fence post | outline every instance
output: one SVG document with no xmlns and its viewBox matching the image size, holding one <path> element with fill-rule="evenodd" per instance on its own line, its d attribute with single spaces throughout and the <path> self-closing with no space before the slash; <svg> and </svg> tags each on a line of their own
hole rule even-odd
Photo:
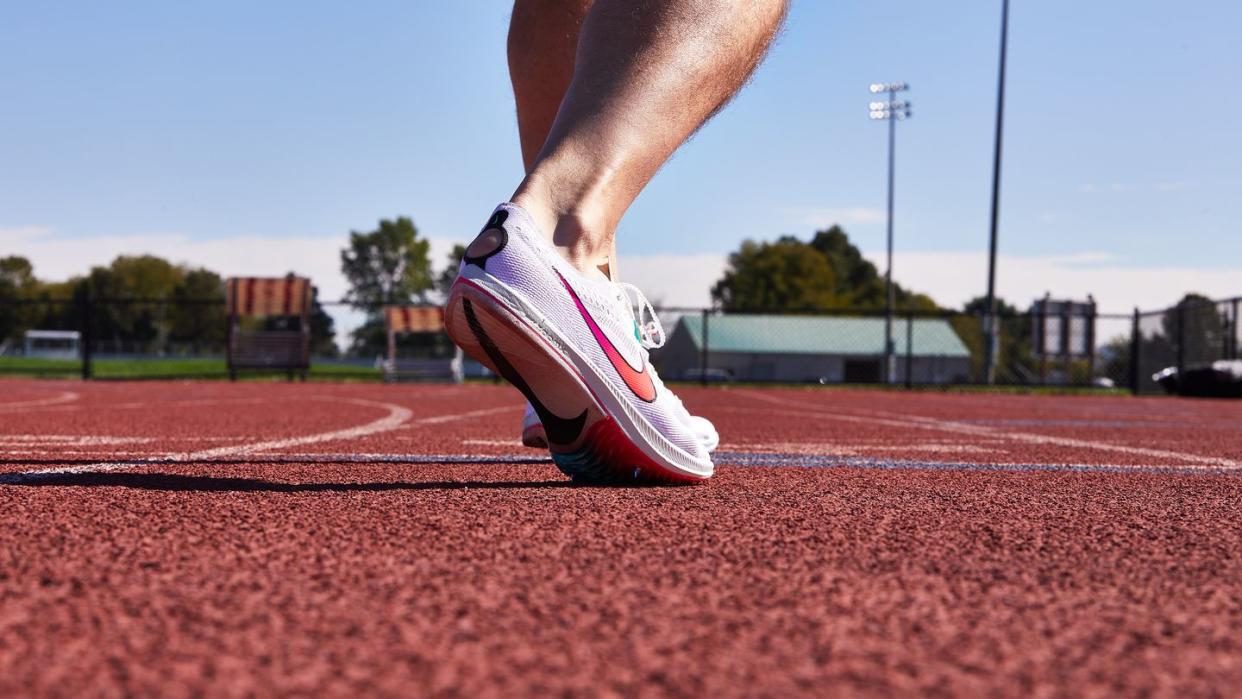
<svg viewBox="0 0 1242 699">
<path fill-rule="evenodd" d="M 1039 334 L 1038 341 L 1040 360 L 1040 381 L 1041 385 L 1047 385 L 1048 374 L 1049 352 L 1047 341 L 1047 334 L 1049 311 L 1051 303 L 1051 292 L 1047 292 L 1040 306 L 1040 312 L 1038 318 L 1038 330 Z"/>
<path fill-rule="evenodd" d="M 700 367 L 700 384 L 705 387 L 708 383 L 708 377 L 707 373 L 709 358 L 709 321 L 710 309 L 704 308 L 701 313 L 702 344 L 701 348 Z"/>
<path fill-rule="evenodd" d="M 1140 321 L 1140 310 L 1135 306 L 1133 313 L 1129 373 L 1129 381 L 1132 394 L 1137 396 L 1140 391 L 1141 338 Z"/>
<path fill-rule="evenodd" d="M 80 305 L 81 318 L 80 322 L 81 334 L 81 379 L 90 380 L 93 375 L 92 359 L 93 347 L 93 303 L 89 287 L 82 298 Z"/>
<path fill-rule="evenodd" d="M 1234 332 L 1232 320 L 1228 314 L 1228 308 L 1221 308 L 1225 304 L 1217 303 L 1214 308 L 1214 317 L 1220 319 L 1220 323 L 1223 327 L 1221 352 L 1220 359 L 1231 359 L 1231 338 Z"/>
<path fill-rule="evenodd" d="M 1185 366 L 1186 324 L 1186 303 L 1179 303 L 1177 307 L 1177 340 L 1176 363 L 1179 379 L 1184 375 Z"/>
<path fill-rule="evenodd" d="M 905 386 L 908 390 L 913 388 L 913 338 L 914 316 L 913 312 L 908 312 L 907 319 L 906 336 Z"/>
<path fill-rule="evenodd" d="M 1072 345 L 1071 341 L 1072 325 L 1072 302 L 1066 301 L 1063 305 L 1059 320 L 1061 327 L 1061 342 L 1059 362 L 1063 376 L 1063 385 L 1072 385 Z"/>
<path fill-rule="evenodd" d="M 1096 353 L 1096 329 L 1097 317 L 1096 306 L 1094 298 L 1089 295 L 1089 300 L 1090 304 L 1087 325 L 1085 331 L 1085 336 L 1086 349 L 1088 356 L 1088 370 L 1086 380 L 1088 386 L 1094 387 L 1095 383 L 1096 362 L 1097 358 Z"/>
<path fill-rule="evenodd" d="M 1230 354 L 1230 359 L 1238 359 L 1238 338 L 1242 338 L 1242 324 L 1238 324 L 1238 310 L 1242 310 L 1242 298 L 1237 298 L 1233 300 L 1233 333 L 1232 337 L 1233 341 L 1233 350 Z"/>
</svg>

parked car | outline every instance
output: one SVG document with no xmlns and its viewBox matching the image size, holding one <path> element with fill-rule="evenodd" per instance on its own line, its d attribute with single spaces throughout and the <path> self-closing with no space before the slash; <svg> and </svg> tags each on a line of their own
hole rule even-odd
<svg viewBox="0 0 1242 699">
<path fill-rule="evenodd" d="M 691 368 L 683 372 L 682 379 L 686 381 L 711 382 L 729 382 L 733 380 L 732 376 L 727 370 L 716 368 L 709 368 L 705 369 L 697 368 Z"/>
<path fill-rule="evenodd" d="M 1221 360 L 1206 364 L 1190 366 L 1179 372 L 1176 367 L 1168 367 L 1152 376 L 1153 380 L 1171 394 L 1199 397 L 1231 397 L 1242 398 L 1242 360 Z"/>
</svg>

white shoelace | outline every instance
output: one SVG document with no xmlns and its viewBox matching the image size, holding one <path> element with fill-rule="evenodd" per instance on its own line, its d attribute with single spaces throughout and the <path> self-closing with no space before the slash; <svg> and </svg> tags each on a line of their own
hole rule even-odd
<svg viewBox="0 0 1242 699">
<path fill-rule="evenodd" d="M 635 285 L 623 282 L 615 282 L 616 286 L 620 289 L 626 302 L 626 306 L 639 330 L 639 339 L 642 346 L 647 349 L 656 349 L 662 347 L 667 339 L 666 334 L 653 306 L 642 291 Z"/>
</svg>

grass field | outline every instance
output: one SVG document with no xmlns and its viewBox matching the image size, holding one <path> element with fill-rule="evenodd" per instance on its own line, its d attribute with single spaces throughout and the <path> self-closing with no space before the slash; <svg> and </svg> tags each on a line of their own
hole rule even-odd
<svg viewBox="0 0 1242 699">
<path fill-rule="evenodd" d="M 97 359 L 92 362 L 94 378 L 139 379 L 169 378 L 224 379 L 229 378 L 224 358 L 132 358 L 128 359 Z M 81 375 L 81 362 L 76 360 L 11 357 L 0 357 L 0 375 L 52 378 L 75 377 Z M 381 380 L 380 372 L 367 366 L 329 363 L 319 363 L 311 365 L 308 380 L 358 381 Z M 253 378 L 285 377 L 284 371 L 245 371 L 239 377 Z"/>
<path fill-rule="evenodd" d="M 128 359 L 97 359 L 93 361 L 93 377 L 100 379 L 228 379 L 225 361 L 219 358 L 132 358 Z M 989 386 L 961 384 L 916 385 L 911 388 L 916 391 L 1052 395 L 1129 395 L 1129 389 L 1073 386 L 1004 385 Z M 82 373 L 79 360 L 69 360 L 11 357 L 0 357 L 0 376 L 17 376 L 35 378 L 76 378 Z M 381 372 L 364 365 L 313 362 L 307 378 L 312 381 L 377 382 L 382 380 Z M 815 384 L 795 384 L 809 390 L 855 389 L 863 387 L 880 390 L 906 391 L 904 384 L 862 386 L 855 384 L 819 385 Z M 279 371 L 262 372 L 245 371 L 238 378 L 250 380 L 267 380 L 286 377 L 286 373 Z M 723 385 L 734 388 L 762 388 L 776 385 L 744 382 L 731 382 Z M 697 382 L 668 381 L 676 385 L 697 385 Z M 492 379 L 466 379 L 490 383 Z"/>
</svg>

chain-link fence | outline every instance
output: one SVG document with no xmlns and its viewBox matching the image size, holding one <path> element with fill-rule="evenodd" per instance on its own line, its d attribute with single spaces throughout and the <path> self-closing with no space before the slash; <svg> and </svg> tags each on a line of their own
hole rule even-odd
<svg viewBox="0 0 1242 699">
<path fill-rule="evenodd" d="M 379 377 L 379 362 L 386 342 L 378 309 L 370 312 L 340 301 L 315 301 L 309 318 L 278 316 L 239 319 L 236 329 L 230 325 L 224 297 L 204 298 L 128 299 L 0 299 L 0 375 L 106 379 L 173 378 L 228 378 L 231 374 L 227 360 L 229 343 L 240 335 L 265 335 L 269 337 L 306 332 L 312 377 L 345 380 L 371 380 Z M 283 365 L 246 371 L 247 377 L 291 376 Z"/>
<path fill-rule="evenodd" d="M 652 353 L 652 360 L 666 380 L 705 382 L 765 382 L 833 384 L 966 385 L 987 383 L 987 325 L 981 315 L 947 311 L 898 312 L 887 318 L 883 311 L 846 309 L 811 313 L 729 313 L 703 308 L 663 308 L 658 311 L 667 333 L 666 345 Z M 111 299 L 42 299 L 0 300 L 0 375 L 107 378 L 228 378 L 226 358 L 231 328 L 223 298 Z M 1151 375 L 1167 367 L 1186 367 L 1239 356 L 1239 298 L 1217 302 L 1185 303 L 1162 311 L 1128 314 L 1049 315 L 1047 311 L 1001 315 L 997 323 L 993 382 L 1006 385 L 1116 388 L 1145 393 L 1159 391 Z M 315 300 L 307 327 L 311 378 L 381 381 L 387 338 L 380 309 L 359 309 L 345 302 Z M 276 316 L 248 319 L 237 327 L 243 331 L 292 332 L 299 319 Z M 452 352 L 445 338 L 400 343 L 398 353 Z M 484 368 L 468 360 L 463 368 L 467 377 L 490 376 Z M 250 374 L 284 376 L 286 372 L 275 368 Z"/>
<path fill-rule="evenodd" d="M 707 382 L 767 382 L 832 384 L 963 385 L 987 383 L 986 324 L 980 315 L 942 311 L 896 312 L 890 319 L 882 311 L 844 310 L 810 313 L 733 313 L 685 308 L 661 313 L 669 339 L 664 347 L 653 354 L 653 361 L 666 379 Z M 998 384 L 1039 386 L 1128 387 L 1129 375 L 1124 359 L 1105 349 L 1127 343 L 1116 340 L 1103 347 L 1096 346 L 1097 328 L 1116 333 L 1130 325 L 1130 316 L 1103 315 L 1067 322 L 1069 345 L 1082 350 L 1069 353 L 1054 335 L 1054 344 L 1041 348 L 1035 340 L 1042 327 L 1051 326 L 1042 315 L 1026 313 L 1006 315 L 998 318 L 994 380 Z"/>
<path fill-rule="evenodd" d="M 1242 336 L 1238 322 L 1242 297 L 1220 301 L 1188 300 L 1176 306 L 1160 311 L 1135 314 L 1131 351 L 1139 358 L 1135 365 L 1134 388 L 1136 393 L 1156 393 L 1164 391 L 1152 378 L 1155 373 L 1173 366 L 1180 372 L 1221 360 L 1239 359 Z"/>
</svg>

